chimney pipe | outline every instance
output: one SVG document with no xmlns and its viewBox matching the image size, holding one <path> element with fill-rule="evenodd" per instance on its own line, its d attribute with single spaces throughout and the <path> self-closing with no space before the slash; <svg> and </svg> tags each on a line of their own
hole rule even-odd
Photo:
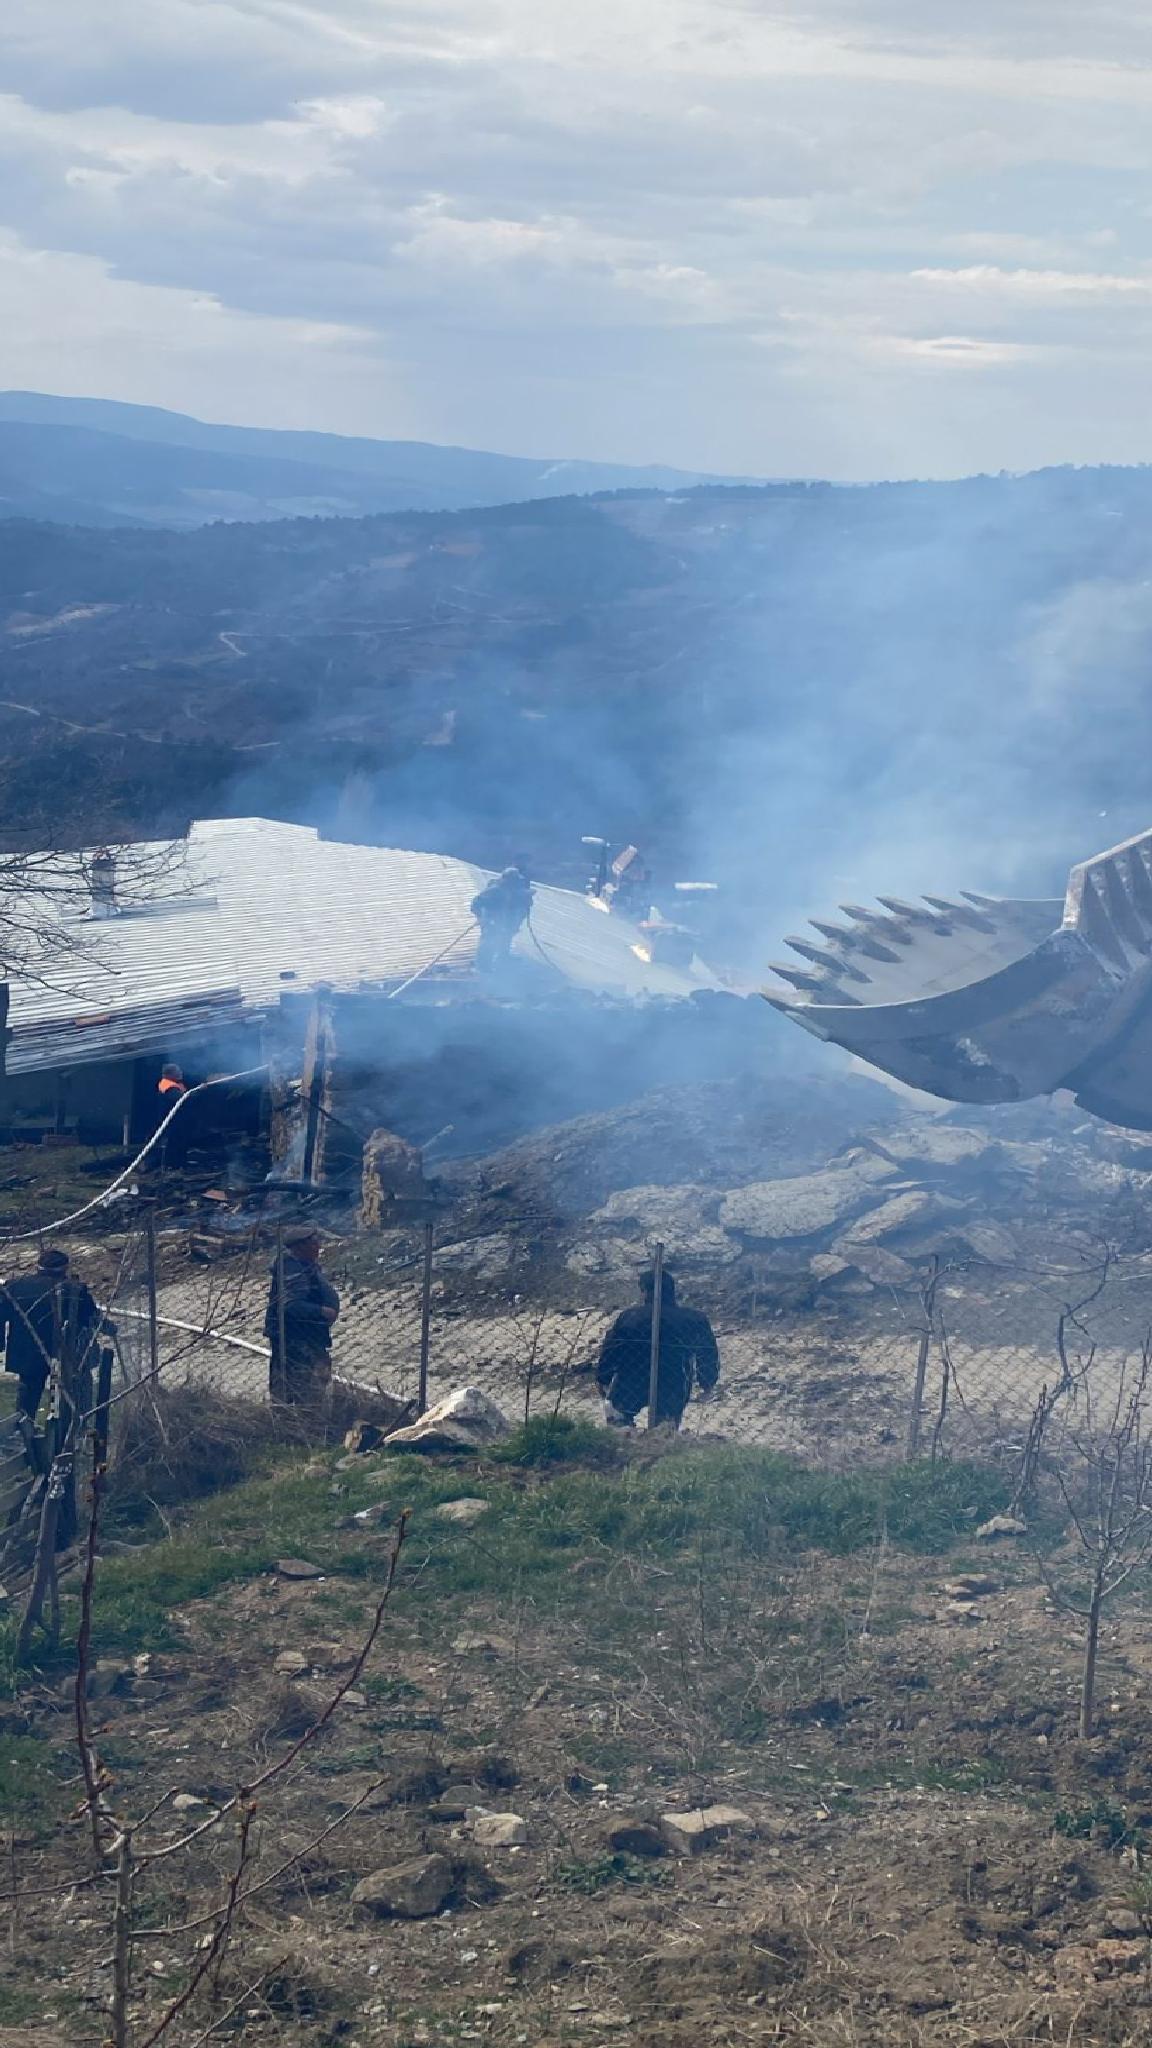
<svg viewBox="0 0 1152 2048">
<path fill-rule="evenodd" d="M 115 854 L 109 848 L 102 848 L 94 854 L 89 865 L 87 877 L 91 901 L 90 916 L 95 919 L 107 919 L 117 915 L 116 889 L 116 878 L 117 866 Z"/>
</svg>

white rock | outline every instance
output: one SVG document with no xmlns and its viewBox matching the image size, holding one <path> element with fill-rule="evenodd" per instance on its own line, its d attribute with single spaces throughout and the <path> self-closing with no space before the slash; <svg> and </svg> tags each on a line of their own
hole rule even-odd
<svg viewBox="0 0 1152 2048">
<path fill-rule="evenodd" d="M 692 1185 L 667 1187 L 643 1186 L 615 1191 L 590 1219 L 591 1223 L 617 1223 L 622 1220 L 635 1222 L 648 1232 L 664 1236 L 673 1229 L 690 1234 L 714 1219 L 720 1197 L 716 1191 Z"/>
<path fill-rule="evenodd" d="M 919 1223 L 936 1219 L 946 1214 L 960 1213 L 960 1205 L 947 1202 L 929 1190 L 913 1190 L 892 1197 L 854 1222 L 837 1244 L 837 1249 L 842 1249 L 849 1255 L 849 1240 L 852 1246 L 873 1243 L 898 1234 Z"/>
<path fill-rule="evenodd" d="M 662 1815 L 659 1826 L 665 1840 L 674 1853 L 686 1856 L 697 1854 L 733 1833 L 753 1833 L 756 1826 L 749 1815 L 734 1806 L 718 1804 L 709 1807 Z"/>
<path fill-rule="evenodd" d="M 963 1127 L 927 1122 L 898 1132 L 884 1132 L 877 1142 L 887 1156 L 901 1164 L 919 1163 L 944 1168 L 960 1166 L 981 1159 L 993 1149 L 993 1140 Z"/>
<path fill-rule="evenodd" d="M 483 1448 L 506 1439 L 512 1434 L 512 1426 L 494 1401 L 480 1389 L 468 1386 L 455 1391 L 433 1406 L 417 1422 L 391 1433 L 386 1440 L 385 1448 L 428 1451 Z"/>
<path fill-rule="evenodd" d="M 975 1531 L 976 1540 L 989 1541 L 1018 1537 L 1027 1533 L 1027 1524 L 1018 1518 L 1008 1515 L 995 1515 Z"/>
<path fill-rule="evenodd" d="M 276 1673 L 285 1676 L 300 1676 L 311 1668 L 309 1660 L 302 1652 L 295 1650 L 288 1650 L 280 1653 L 275 1659 L 274 1668 Z"/>
<path fill-rule="evenodd" d="M 481 1809 L 471 1809 L 467 1817 L 472 1837 L 478 1846 L 493 1848 L 512 1848 L 526 1845 L 529 1838 L 527 1822 L 516 1813 L 492 1812 Z"/>
<path fill-rule="evenodd" d="M 461 1498 L 443 1503 L 435 1508 L 434 1513 L 440 1519 L 465 1526 L 471 1526 L 478 1522 L 490 1509 L 491 1503 L 485 1499 L 475 1498 Z"/>
<path fill-rule="evenodd" d="M 206 1808 L 206 1802 L 197 1796 L 186 1793 L 177 1793 L 173 1799 L 172 1804 L 174 1810 L 178 1812 L 191 1812 Z"/>
<path fill-rule="evenodd" d="M 724 1199 L 720 1213 L 721 1226 L 757 1240 L 785 1240 L 815 1236 L 867 1207 L 876 1186 L 895 1175 L 896 1169 L 889 1161 L 868 1157 L 846 1166 L 793 1178 L 757 1183 L 732 1191 Z"/>
</svg>

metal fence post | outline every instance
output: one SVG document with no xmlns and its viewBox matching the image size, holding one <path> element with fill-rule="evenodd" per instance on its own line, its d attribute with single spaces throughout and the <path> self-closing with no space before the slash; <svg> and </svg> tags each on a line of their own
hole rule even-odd
<svg viewBox="0 0 1152 2048">
<path fill-rule="evenodd" d="M 919 1454 L 926 1378 L 934 1326 L 935 1297 L 939 1278 L 939 1261 L 936 1257 L 931 1278 L 921 1292 L 925 1321 L 921 1334 L 914 1380 L 906 1444 L 906 1461 L 913 1462 Z"/>
<path fill-rule="evenodd" d="M 159 1368 L 159 1350 L 157 1288 L 157 1250 L 155 1212 L 150 1206 L 145 1213 L 146 1296 L 147 1302 L 150 1382 L 155 1386 Z"/>
<path fill-rule="evenodd" d="M 662 1286 L 664 1267 L 664 1243 L 658 1240 L 653 1246 L 653 1299 L 652 1303 L 650 1365 L 647 1427 L 651 1429 L 656 1426 L 659 1389 L 662 1310 Z"/>
<path fill-rule="evenodd" d="M 432 1219 L 425 1221 L 421 1298 L 421 1315 L 417 1415 L 421 1416 L 426 1412 L 428 1404 L 428 1389 L 431 1313 L 431 1295 L 433 1271 L 434 1227 Z"/>
</svg>

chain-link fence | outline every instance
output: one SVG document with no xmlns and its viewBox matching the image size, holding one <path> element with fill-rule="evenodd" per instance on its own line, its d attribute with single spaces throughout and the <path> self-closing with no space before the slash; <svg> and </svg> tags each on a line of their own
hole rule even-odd
<svg viewBox="0 0 1152 2048">
<path fill-rule="evenodd" d="M 1088 1387 L 1098 1402 L 1118 1386 L 1152 1331 L 1152 1259 L 1070 1251 L 1041 1265 L 923 1262 L 912 1287 L 861 1286 L 841 1296 L 816 1288 L 800 1300 L 761 1279 L 753 1256 L 680 1270 L 681 1299 L 708 1310 L 717 1335 L 722 1371 L 716 1400 L 687 1410 L 685 1430 L 778 1449 L 815 1463 L 844 1464 L 862 1458 L 1009 1452 L 1024 1442 L 1041 1393 L 1064 1386 L 1071 1406 Z M 646 1250 L 637 1246 L 630 1269 L 589 1274 L 580 1258 L 548 1259 L 542 1218 L 517 1213 L 468 1235 L 447 1218 L 328 1240 L 323 1266 L 341 1296 L 331 1355 L 346 1414 L 381 1392 L 417 1410 L 466 1385 L 482 1389 L 512 1421 L 550 1413 L 600 1418 L 595 1366 L 604 1334 L 617 1311 L 633 1301 Z M 75 1265 L 116 1327 L 113 1405 L 148 1399 L 156 1386 L 197 1388 L 251 1403 L 269 1399 L 269 1349 L 264 1320 L 283 1239 L 283 1223 L 222 1215 L 213 1226 L 164 1224 L 143 1204 L 130 1216 L 126 1202 L 107 1238 L 75 1244 Z M 22 1445 L 0 1439 L 0 1513 L 20 1517 Z"/>
</svg>

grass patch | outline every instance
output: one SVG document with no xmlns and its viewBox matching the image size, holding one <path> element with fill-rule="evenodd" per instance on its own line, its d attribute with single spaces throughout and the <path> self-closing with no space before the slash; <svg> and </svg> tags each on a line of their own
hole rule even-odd
<svg viewBox="0 0 1152 2048">
<path fill-rule="evenodd" d="M 15 1824 L 38 1835 L 61 1817 L 65 1802 L 65 1780 L 76 1772 L 76 1756 L 34 1736 L 0 1737 L 0 1823 Z"/>
<path fill-rule="evenodd" d="M 519 1455 L 529 1457 L 530 1470 L 506 1456 L 498 1462 L 440 1464 L 411 1455 L 388 1459 L 388 1497 L 411 1510 L 409 1537 L 398 1597 L 418 1578 L 421 1611 L 435 1595 L 438 1628 L 453 1626 L 453 1602 L 477 1594 L 518 1599 L 527 1588 L 575 1611 L 602 1602 L 607 1570 L 626 1559 L 696 1567 L 707 1552 L 713 1571 L 815 1548 L 839 1555 L 870 1549 L 880 1540 L 929 1555 L 947 1551 L 1004 1503 L 1004 1488 L 997 1474 L 973 1464 L 916 1465 L 829 1475 L 765 1451 L 684 1447 L 651 1464 L 634 1463 L 614 1472 L 572 1464 L 566 1453 L 583 1440 L 576 1425 L 559 1431 L 550 1422 L 522 1431 Z M 393 1537 L 388 1525 L 359 1532 L 341 1526 L 350 1511 L 379 1501 L 380 1461 L 371 1458 L 341 1477 L 341 1495 L 333 1497 L 331 1461 L 297 1449 L 293 1459 L 179 1511 L 171 1538 L 101 1562 L 97 1583 L 95 1625 L 100 1652 L 170 1647 L 182 1640 L 176 1614 L 272 1567 L 281 1556 L 306 1557 L 336 1576 L 374 1589 L 383 1579 Z M 463 1490 L 484 1495 L 491 1511 L 472 1529 L 442 1521 L 431 1511 Z M 0 1630 L 0 1681 L 11 1662 Z"/>
<path fill-rule="evenodd" d="M 510 1439 L 493 1453 L 494 1462 L 529 1468 L 544 1468 L 564 1464 L 577 1464 L 596 1467 L 617 1467 L 624 1461 L 619 1438 L 587 1421 L 563 1416 L 534 1417 L 520 1427 Z"/>
<path fill-rule="evenodd" d="M 553 1883 L 562 1890 L 590 1897 L 615 1885 L 648 1886 L 668 1886 L 672 1881 L 668 1872 L 637 1858 L 621 1853 L 606 1853 L 598 1857 L 565 1862 L 557 1865 L 552 1874 Z"/>
</svg>

